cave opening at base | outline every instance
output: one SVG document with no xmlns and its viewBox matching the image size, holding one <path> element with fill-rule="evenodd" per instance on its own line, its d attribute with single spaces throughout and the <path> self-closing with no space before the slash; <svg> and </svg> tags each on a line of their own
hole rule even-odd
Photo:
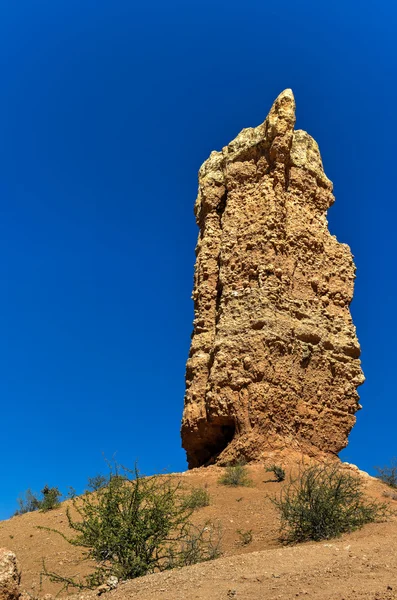
<svg viewBox="0 0 397 600">
<path fill-rule="evenodd" d="M 234 419 L 230 418 L 218 418 L 217 420 L 206 422 L 205 427 L 202 433 L 200 446 L 196 451 L 192 453 L 192 460 L 189 462 L 194 463 L 194 466 L 206 466 L 214 463 L 219 454 L 228 446 L 235 436 L 236 426 Z"/>
</svg>

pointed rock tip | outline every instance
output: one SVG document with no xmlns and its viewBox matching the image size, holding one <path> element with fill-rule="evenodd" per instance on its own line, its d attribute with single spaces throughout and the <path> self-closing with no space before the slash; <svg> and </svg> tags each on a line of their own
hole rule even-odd
<svg viewBox="0 0 397 600">
<path fill-rule="evenodd" d="M 293 93 L 291 89 L 287 89 L 281 92 L 274 102 L 266 120 L 267 126 L 267 134 L 270 141 L 274 140 L 274 138 L 280 135 L 284 135 L 288 132 L 292 136 L 296 119 L 295 114 L 295 101 Z"/>
<path fill-rule="evenodd" d="M 293 100 L 294 100 L 294 95 L 292 89 L 288 88 L 284 90 L 278 95 L 277 99 L 279 99 L 283 97 L 288 97 Z"/>
<path fill-rule="evenodd" d="M 291 88 L 287 88 L 280 93 L 277 97 L 273 104 L 271 111 L 278 113 L 289 113 L 295 116 L 295 100 L 294 95 Z"/>
</svg>

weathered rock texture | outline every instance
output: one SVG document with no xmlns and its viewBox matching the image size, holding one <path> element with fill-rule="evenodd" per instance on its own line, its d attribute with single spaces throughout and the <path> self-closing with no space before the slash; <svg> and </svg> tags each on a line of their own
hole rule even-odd
<svg viewBox="0 0 397 600">
<path fill-rule="evenodd" d="M 195 304 L 194 330 L 186 372 L 186 393 L 181 438 L 191 468 L 216 460 L 220 463 L 243 457 L 248 460 L 259 459 L 274 450 L 293 448 L 308 454 L 336 453 L 346 446 L 348 434 L 355 422 L 355 413 L 360 407 L 356 389 L 364 380 L 359 358 L 360 350 L 349 309 L 353 293 L 355 268 L 349 246 L 340 243 L 328 232 L 326 212 L 333 202 L 332 185 L 324 173 L 317 143 L 304 131 L 295 130 L 295 104 L 292 90 L 285 90 L 277 99 L 264 123 L 255 128 L 244 129 L 222 152 L 213 152 L 200 169 L 198 198 L 195 207 L 199 233 L 193 297 Z"/>
<path fill-rule="evenodd" d="M 19 588 L 21 576 L 20 566 L 14 553 L 1 547 L 0 549 L 0 600 L 17 600 L 20 596 L 20 590 Z"/>
</svg>

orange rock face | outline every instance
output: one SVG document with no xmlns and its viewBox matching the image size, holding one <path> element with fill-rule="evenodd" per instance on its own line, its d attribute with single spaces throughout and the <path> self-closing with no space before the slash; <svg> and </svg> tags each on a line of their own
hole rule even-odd
<svg viewBox="0 0 397 600">
<path fill-rule="evenodd" d="M 223 463 L 243 458 L 250 460 L 263 458 L 271 451 L 289 448 L 313 455 L 320 453 L 335 454 L 347 445 L 347 437 L 355 421 L 355 413 L 360 407 L 356 389 L 364 380 L 359 358 L 360 349 L 349 309 L 353 294 L 355 268 L 349 246 L 340 243 L 328 231 L 326 212 L 333 202 L 332 184 L 325 175 L 317 143 L 305 132 L 295 129 L 295 102 L 291 90 L 285 90 L 277 99 L 264 123 L 256 128 L 243 130 L 222 152 L 213 152 L 199 171 L 199 189 L 195 209 L 199 232 L 193 297 L 195 305 L 194 331 L 186 371 L 186 392 L 182 428 L 182 441 L 191 468 L 214 462 Z"/>
</svg>

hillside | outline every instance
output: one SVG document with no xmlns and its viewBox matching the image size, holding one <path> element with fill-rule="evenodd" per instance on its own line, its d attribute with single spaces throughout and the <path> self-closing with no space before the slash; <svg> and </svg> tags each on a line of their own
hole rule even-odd
<svg viewBox="0 0 397 600">
<path fill-rule="evenodd" d="M 284 548 L 277 539 L 278 525 L 277 514 L 268 497 L 278 493 L 284 484 L 275 483 L 262 465 L 254 464 L 246 467 L 254 484 L 250 487 L 228 488 L 217 483 L 223 468 L 214 466 L 172 475 L 187 488 L 205 486 L 210 495 L 210 506 L 196 510 L 195 517 L 197 524 L 209 520 L 220 523 L 222 530 L 222 557 L 214 561 L 148 576 L 121 584 L 117 589 L 105 595 L 113 600 L 161 598 L 165 600 L 192 599 L 214 600 L 230 598 L 245 599 L 290 599 L 294 597 L 347 600 L 363 599 L 390 600 L 397 598 L 397 520 L 393 515 L 388 522 L 368 525 L 361 530 L 329 542 L 309 543 Z M 67 531 L 66 508 L 69 502 L 65 502 L 59 508 L 47 513 L 29 513 L 0 523 L 0 547 L 6 547 L 16 553 L 22 566 L 22 588 L 35 597 L 57 592 L 60 587 L 45 581 L 40 589 L 40 572 L 44 558 L 49 569 L 66 576 L 85 574 L 89 568 L 88 564 L 81 565 L 79 551 L 56 534 L 36 527 L 41 526 Z M 361 473 L 369 496 L 384 500 L 383 493 L 387 486 L 373 478 Z M 239 531 L 252 531 L 252 542 L 243 547 Z M 296 471 L 298 462 L 295 458 L 284 462 L 288 475 Z M 77 595 L 82 599 L 96 597 L 96 591 Z"/>
</svg>

